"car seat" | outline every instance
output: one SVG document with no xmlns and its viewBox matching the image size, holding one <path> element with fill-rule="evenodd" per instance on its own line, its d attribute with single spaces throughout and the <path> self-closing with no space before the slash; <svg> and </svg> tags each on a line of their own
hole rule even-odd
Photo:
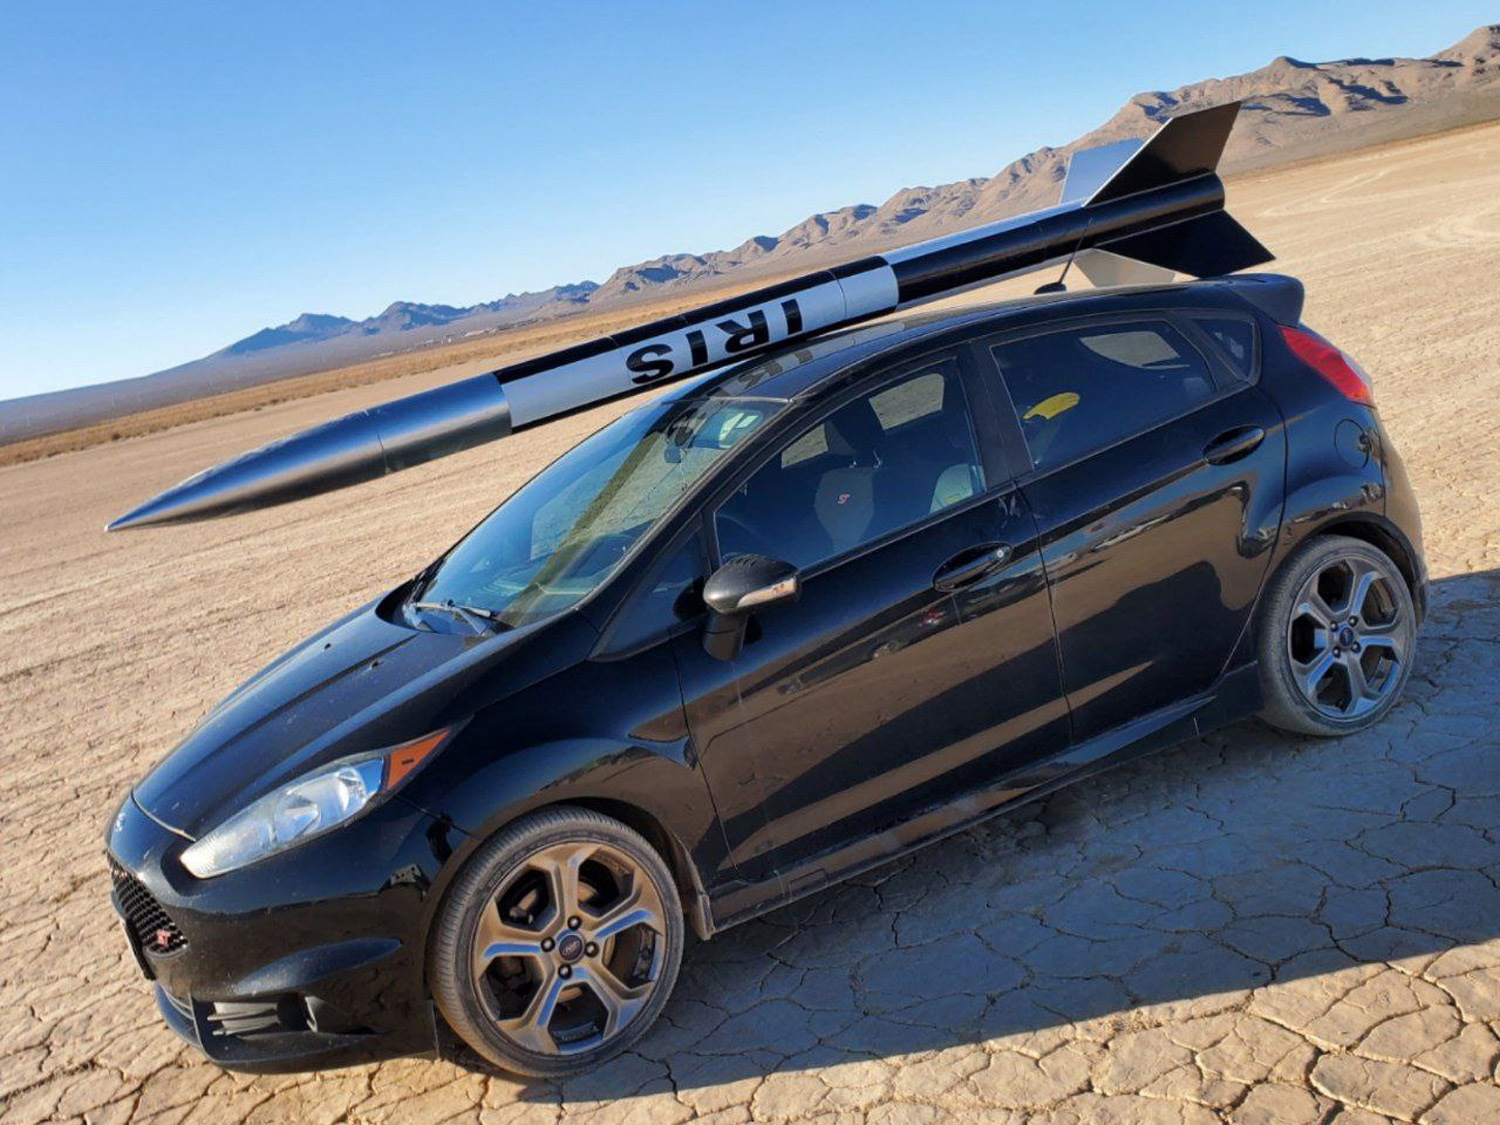
<svg viewBox="0 0 1500 1125">
<path fill-rule="evenodd" d="M 882 465 L 880 450 L 884 432 L 872 406 L 867 399 L 859 399 L 838 410 L 824 422 L 829 453 L 848 461 L 822 473 L 814 494 L 814 515 L 831 548 L 831 553 L 839 553 L 868 540 L 876 512 L 876 479 Z"/>
</svg>

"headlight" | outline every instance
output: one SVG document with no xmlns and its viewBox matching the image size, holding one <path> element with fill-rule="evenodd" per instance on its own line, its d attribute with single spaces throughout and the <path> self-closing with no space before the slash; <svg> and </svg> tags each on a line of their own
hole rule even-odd
<svg viewBox="0 0 1500 1125">
<path fill-rule="evenodd" d="M 448 728 L 389 749 L 337 760 L 301 777 L 264 796 L 214 828 L 184 850 L 180 861 L 195 877 L 207 879 L 243 867 L 304 842 L 357 817 L 401 783 L 453 730 Z"/>
</svg>

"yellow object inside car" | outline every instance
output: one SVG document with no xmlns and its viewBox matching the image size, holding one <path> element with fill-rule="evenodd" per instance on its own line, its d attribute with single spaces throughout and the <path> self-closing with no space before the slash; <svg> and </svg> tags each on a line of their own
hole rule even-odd
<svg viewBox="0 0 1500 1125">
<path fill-rule="evenodd" d="M 1077 393 L 1069 391 L 1055 394 L 1037 403 L 1028 410 L 1023 417 L 1023 421 L 1044 420 L 1051 420 L 1077 405 L 1081 400 Z"/>
</svg>

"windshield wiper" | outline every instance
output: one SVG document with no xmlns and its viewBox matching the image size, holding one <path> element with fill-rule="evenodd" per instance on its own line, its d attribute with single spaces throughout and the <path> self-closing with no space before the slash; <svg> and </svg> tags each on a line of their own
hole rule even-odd
<svg viewBox="0 0 1500 1125">
<path fill-rule="evenodd" d="M 504 624 L 497 615 L 486 609 L 454 603 L 451 599 L 446 602 L 413 601 L 407 603 L 410 608 L 448 613 L 464 621 L 475 629 L 475 633 L 483 633 L 491 629 L 498 631 Z"/>
</svg>

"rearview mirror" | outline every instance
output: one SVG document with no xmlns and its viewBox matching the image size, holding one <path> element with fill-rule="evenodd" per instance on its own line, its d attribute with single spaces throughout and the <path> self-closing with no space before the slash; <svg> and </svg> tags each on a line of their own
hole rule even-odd
<svg viewBox="0 0 1500 1125">
<path fill-rule="evenodd" d="M 703 588 L 702 599 L 710 611 L 704 637 L 705 651 L 714 658 L 729 660 L 737 656 L 743 643 L 748 617 L 753 611 L 796 601 L 800 594 L 800 577 L 797 568 L 788 563 L 758 555 L 742 555 L 729 560 L 710 576 Z"/>
</svg>

